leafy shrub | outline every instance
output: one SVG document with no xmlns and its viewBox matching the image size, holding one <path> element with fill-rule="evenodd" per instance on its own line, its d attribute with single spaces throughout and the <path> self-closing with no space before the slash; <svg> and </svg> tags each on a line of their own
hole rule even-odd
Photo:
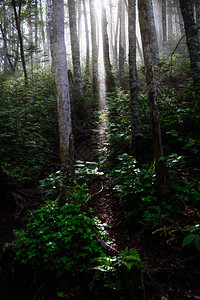
<svg viewBox="0 0 200 300">
<path fill-rule="evenodd" d="M 182 246 L 183 247 L 187 246 L 193 243 L 194 243 L 195 246 L 198 251 L 200 252 L 200 224 L 197 224 L 192 226 L 188 226 L 182 230 L 185 232 L 189 232 L 189 234 L 183 239 Z"/>
<path fill-rule="evenodd" d="M 0 116 L 0 125 L 1 129 L 0 138 L 1 145 L 0 154 L 0 158 L 2 166 L 5 172 L 20 179 L 25 179 L 30 178 L 33 174 L 37 174 L 46 164 L 48 164 L 53 153 L 53 145 L 58 142 L 58 134 L 57 115 L 56 104 L 55 83 L 53 74 L 47 70 L 43 70 L 36 73 L 32 79 L 31 78 L 26 86 L 24 82 L 24 78 L 21 77 L 16 79 L 10 76 L 6 81 L 1 82 L 1 88 L 0 103 L 1 107 Z"/>
<path fill-rule="evenodd" d="M 102 251 L 97 241 L 94 237 L 94 233 L 102 237 L 103 233 L 102 227 L 97 219 L 89 215 L 81 210 L 81 207 L 73 204 L 66 204 L 60 208 L 56 202 L 52 201 L 46 201 L 48 202 L 37 209 L 31 212 L 28 218 L 28 223 L 25 228 L 19 231 L 15 231 L 16 240 L 13 246 L 16 253 L 16 259 L 21 263 L 26 264 L 30 264 L 35 268 L 51 270 L 55 272 L 59 276 L 66 272 L 76 273 L 81 272 L 87 269 L 91 263 L 91 261 L 94 257 L 99 255 Z"/>
<path fill-rule="evenodd" d="M 126 153 L 123 154 L 118 156 L 117 164 L 110 173 L 111 181 L 112 179 L 113 188 L 117 193 L 126 212 L 127 218 L 131 220 L 133 217 L 137 216 L 137 218 L 148 211 L 150 206 L 156 205 L 157 201 L 156 193 L 154 185 L 155 178 L 155 174 L 153 168 L 148 167 L 147 165 L 143 165 L 141 169 L 137 166 L 136 159 Z"/>
<path fill-rule="evenodd" d="M 111 256 L 103 255 L 99 257 L 94 259 L 96 266 L 93 268 L 94 272 L 93 279 L 90 285 L 92 289 L 96 289 L 98 286 L 106 288 L 107 294 L 101 298 L 103 299 L 108 299 L 113 295 L 107 293 L 113 291 L 117 293 L 117 299 L 121 299 L 120 297 L 134 296 L 134 298 L 129 299 L 138 299 L 135 295 L 139 295 L 139 291 L 142 286 L 142 273 L 146 265 L 142 262 L 138 253 L 136 249 L 130 249 L 126 248 L 122 253 L 116 256 Z"/>
</svg>

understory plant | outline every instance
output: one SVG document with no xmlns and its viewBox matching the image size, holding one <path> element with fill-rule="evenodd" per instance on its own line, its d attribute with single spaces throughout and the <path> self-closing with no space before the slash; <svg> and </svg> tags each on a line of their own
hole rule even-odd
<svg viewBox="0 0 200 300">
<path fill-rule="evenodd" d="M 0 81 L 0 87 L 1 91 L 0 100 L 1 109 L 0 114 L 0 125 L 1 129 L 0 136 L 0 141 L 1 145 L 0 152 L 0 159 L 3 170 L 8 174 L 15 177 L 20 180 L 31 179 L 31 177 L 36 175 L 48 164 L 53 155 L 53 148 L 58 141 L 58 133 L 56 99 L 54 76 L 48 69 L 37 71 L 26 85 L 23 77 L 16 78 L 12 77 L 8 77 L 5 81 Z"/>
<path fill-rule="evenodd" d="M 102 252 L 101 246 L 99 245 L 97 240 L 94 238 L 95 234 L 105 239 L 105 233 L 98 219 L 87 213 L 82 210 L 81 206 L 67 203 L 61 207 L 59 207 L 57 201 L 48 200 L 43 206 L 29 213 L 28 222 L 25 228 L 14 232 L 15 234 L 16 240 L 13 245 L 16 255 L 16 260 L 23 264 L 31 265 L 35 268 L 41 270 L 52 270 L 58 277 L 67 272 L 75 274 L 85 271 L 89 268 L 94 257 L 99 256 Z"/>
<path fill-rule="evenodd" d="M 137 250 L 133 248 L 131 249 L 126 248 L 123 252 L 115 256 L 102 255 L 99 257 L 94 259 L 95 265 L 93 269 L 93 279 L 90 284 L 90 288 L 92 289 L 98 290 L 101 295 L 100 299 L 110 299 L 110 297 L 114 297 L 116 299 L 138 299 L 142 294 L 142 290 L 144 289 L 143 280 L 143 273 L 145 269 L 146 265 L 142 262 L 139 254 Z"/>
</svg>

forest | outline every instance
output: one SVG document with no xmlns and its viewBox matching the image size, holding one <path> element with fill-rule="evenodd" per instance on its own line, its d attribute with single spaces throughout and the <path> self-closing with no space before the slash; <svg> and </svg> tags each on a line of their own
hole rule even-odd
<svg viewBox="0 0 200 300">
<path fill-rule="evenodd" d="M 61 299 L 80 300 L 135 300 L 200 299 L 200 129 L 200 0 L 0 0 L 0 9 L 0 300 L 57 300 Z"/>
</svg>

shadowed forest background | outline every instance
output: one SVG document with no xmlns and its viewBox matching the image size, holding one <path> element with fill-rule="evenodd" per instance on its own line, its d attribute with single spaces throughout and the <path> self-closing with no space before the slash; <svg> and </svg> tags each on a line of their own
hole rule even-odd
<svg viewBox="0 0 200 300">
<path fill-rule="evenodd" d="M 2 0 L 0 4 L 0 298 L 5 300 L 96 299 L 102 300 L 113 299 L 119 300 L 146 299 L 199 299 L 200 261 L 200 138 L 200 0 L 194 0 L 24 0 Z"/>
</svg>

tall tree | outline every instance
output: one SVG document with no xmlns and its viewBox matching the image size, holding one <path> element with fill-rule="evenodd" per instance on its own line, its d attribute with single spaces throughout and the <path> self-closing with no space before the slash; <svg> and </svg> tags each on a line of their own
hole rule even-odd
<svg viewBox="0 0 200 300">
<path fill-rule="evenodd" d="M 192 73 L 194 84 L 194 88 L 196 97 L 196 101 L 198 105 L 200 112 L 200 44 L 198 36 L 198 30 L 196 22 L 195 24 L 193 9 L 192 5 L 191 0 L 180 0 L 180 5 L 184 23 L 186 38 L 187 46 L 189 51 L 190 61 Z"/>
<path fill-rule="evenodd" d="M 99 97 L 99 93 L 98 74 L 98 54 L 97 35 L 97 28 L 96 19 L 97 21 L 95 10 L 94 0 L 90 0 L 89 2 L 90 6 L 90 14 L 91 28 L 91 32 L 92 50 L 92 75 L 93 91 L 93 95 L 96 99 L 97 98 Z"/>
<path fill-rule="evenodd" d="M 109 47 L 109 43 L 107 29 L 107 20 L 106 11 L 105 7 L 103 7 L 102 16 L 102 26 L 103 44 L 104 63 L 105 72 L 106 90 L 108 92 L 109 92 L 114 89 L 115 83 L 114 76 L 112 70 L 112 66 L 110 60 Z"/>
<path fill-rule="evenodd" d="M 49 48 L 49 59 L 52 66 L 53 67 L 54 67 L 54 63 L 53 46 L 53 7 L 52 0 L 47 0 L 46 4 L 47 8 L 47 25 L 48 23 L 47 30 L 47 37 Z"/>
<path fill-rule="evenodd" d="M 89 31 L 88 22 L 86 6 L 86 2 L 84 0 L 83 3 L 83 7 L 84 17 L 85 25 L 86 41 L 86 74 L 89 78 L 90 72 L 89 64 L 90 62 L 90 50 L 89 35 Z"/>
<path fill-rule="evenodd" d="M 166 51 L 167 35 L 167 26 L 166 11 L 166 0 L 162 0 L 162 44 L 163 58 L 165 57 Z"/>
<path fill-rule="evenodd" d="M 53 0 L 53 44 L 54 48 L 53 50 L 55 70 L 56 85 L 57 97 L 57 105 L 58 115 L 59 129 L 60 151 L 60 157 L 62 176 L 61 189 L 61 193 L 59 199 L 61 205 L 65 203 L 65 202 L 69 202 L 71 198 L 70 195 L 73 185 L 75 176 L 74 174 L 73 147 L 72 123 L 71 120 L 71 109 L 69 91 L 69 86 L 67 68 L 66 53 L 66 49 L 64 37 L 64 0 Z"/>
<path fill-rule="evenodd" d="M 128 17 L 129 21 L 129 66 L 130 88 L 130 101 L 131 121 L 132 143 L 133 154 L 137 157 L 139 154 L 139 120 L 139 112 L 138 91 L 138 80 L 137 76 L 136 59 L 136 1 L 134 0 L 130 0 L 128 1 L 129 7 L 129 13 Z"/>
<path fill-rule="evenodd" d="M 172 19 L 173 15 L 172 6 L 172 0 L 167 0 L 167 30 L 168 36 L 167 34 L 168 46 L 168 50 L 171 51 L 171 47 L 173 39 L 173 24 Z"/>
<path fill-rule="evenodd" d="M 200 0 L 195 0 L 195 4 L 196 18 L 196 22 L 198 29 L 198 35 L 200 40 Z"/>
<path fill-rule="evenodd" d="M 119 7 L 120 15 L 119 13 L 120 20 L 120 24 L 119 41 L 119 71 L 120 87 L 121 85 L 122 89 L 125 89 L 125 13 L 124 0 L 120 0 L 119 3 Z"/>
<path fill-rule="evenodd" d="M 73 67 L 74 79 L 76 87 L 75 100 L 77 101 L 76 105 L 77 107 L 76 111 L 78 115 L 83 120 L 86 116 L 86 110 L 84 96 L 82 80 L 81 72 L 80 59 L 79 43 L 78 39 L 77 30 L 76 13 L 75 4 L 75 0 L 68 0 L 69 17 L 70 31 L 72 54 Z"/>
<path fill-rule="evenodd" d="M 12 5 L 14 12 L 16 27 L 17 30 L 20 43 L 20 51 L 22 64 L 23 68 L 24 76 L 26 82 L 28 81 L 28 77 L 27 73 L 25 57 L 24 49 L 23 40 L 21 29 L 21 10 L 23 1 L 21 0 L 17 3 L 16 0 L 12 0 Z M 17 5 L 18 7 L 18 13 L 17 10 Z"/>
<path fill-rule="evenodd" d="M 139 20 L 141 32 L 142 41 L 145 66 L 146 80 L 148 92 L 148 98 L 150 113 L 153 140 L 154 150 L 155 164 L 157 184 L 160 193 L 162 193 L 166 183 L 166 176 L 164 168 L 159 160 L 159 158 L 163 156 L 163 152 L 162 139 L 159 119 L 158 112 L 157 95 L 156 86 L 156 80 L 154 70 L 154 63 L 155 59 L 154 56 L 155 54 L 154 49 L 154 45 L 153 40 L 148 38 L 153 34 L 152 30 L 152 26 L 149 25 L 151 21 L 149 17 L 153 13 L 148 13 L 152 8 L 152 0 L 138 0 L 139 16 Z"/>
</svg>

